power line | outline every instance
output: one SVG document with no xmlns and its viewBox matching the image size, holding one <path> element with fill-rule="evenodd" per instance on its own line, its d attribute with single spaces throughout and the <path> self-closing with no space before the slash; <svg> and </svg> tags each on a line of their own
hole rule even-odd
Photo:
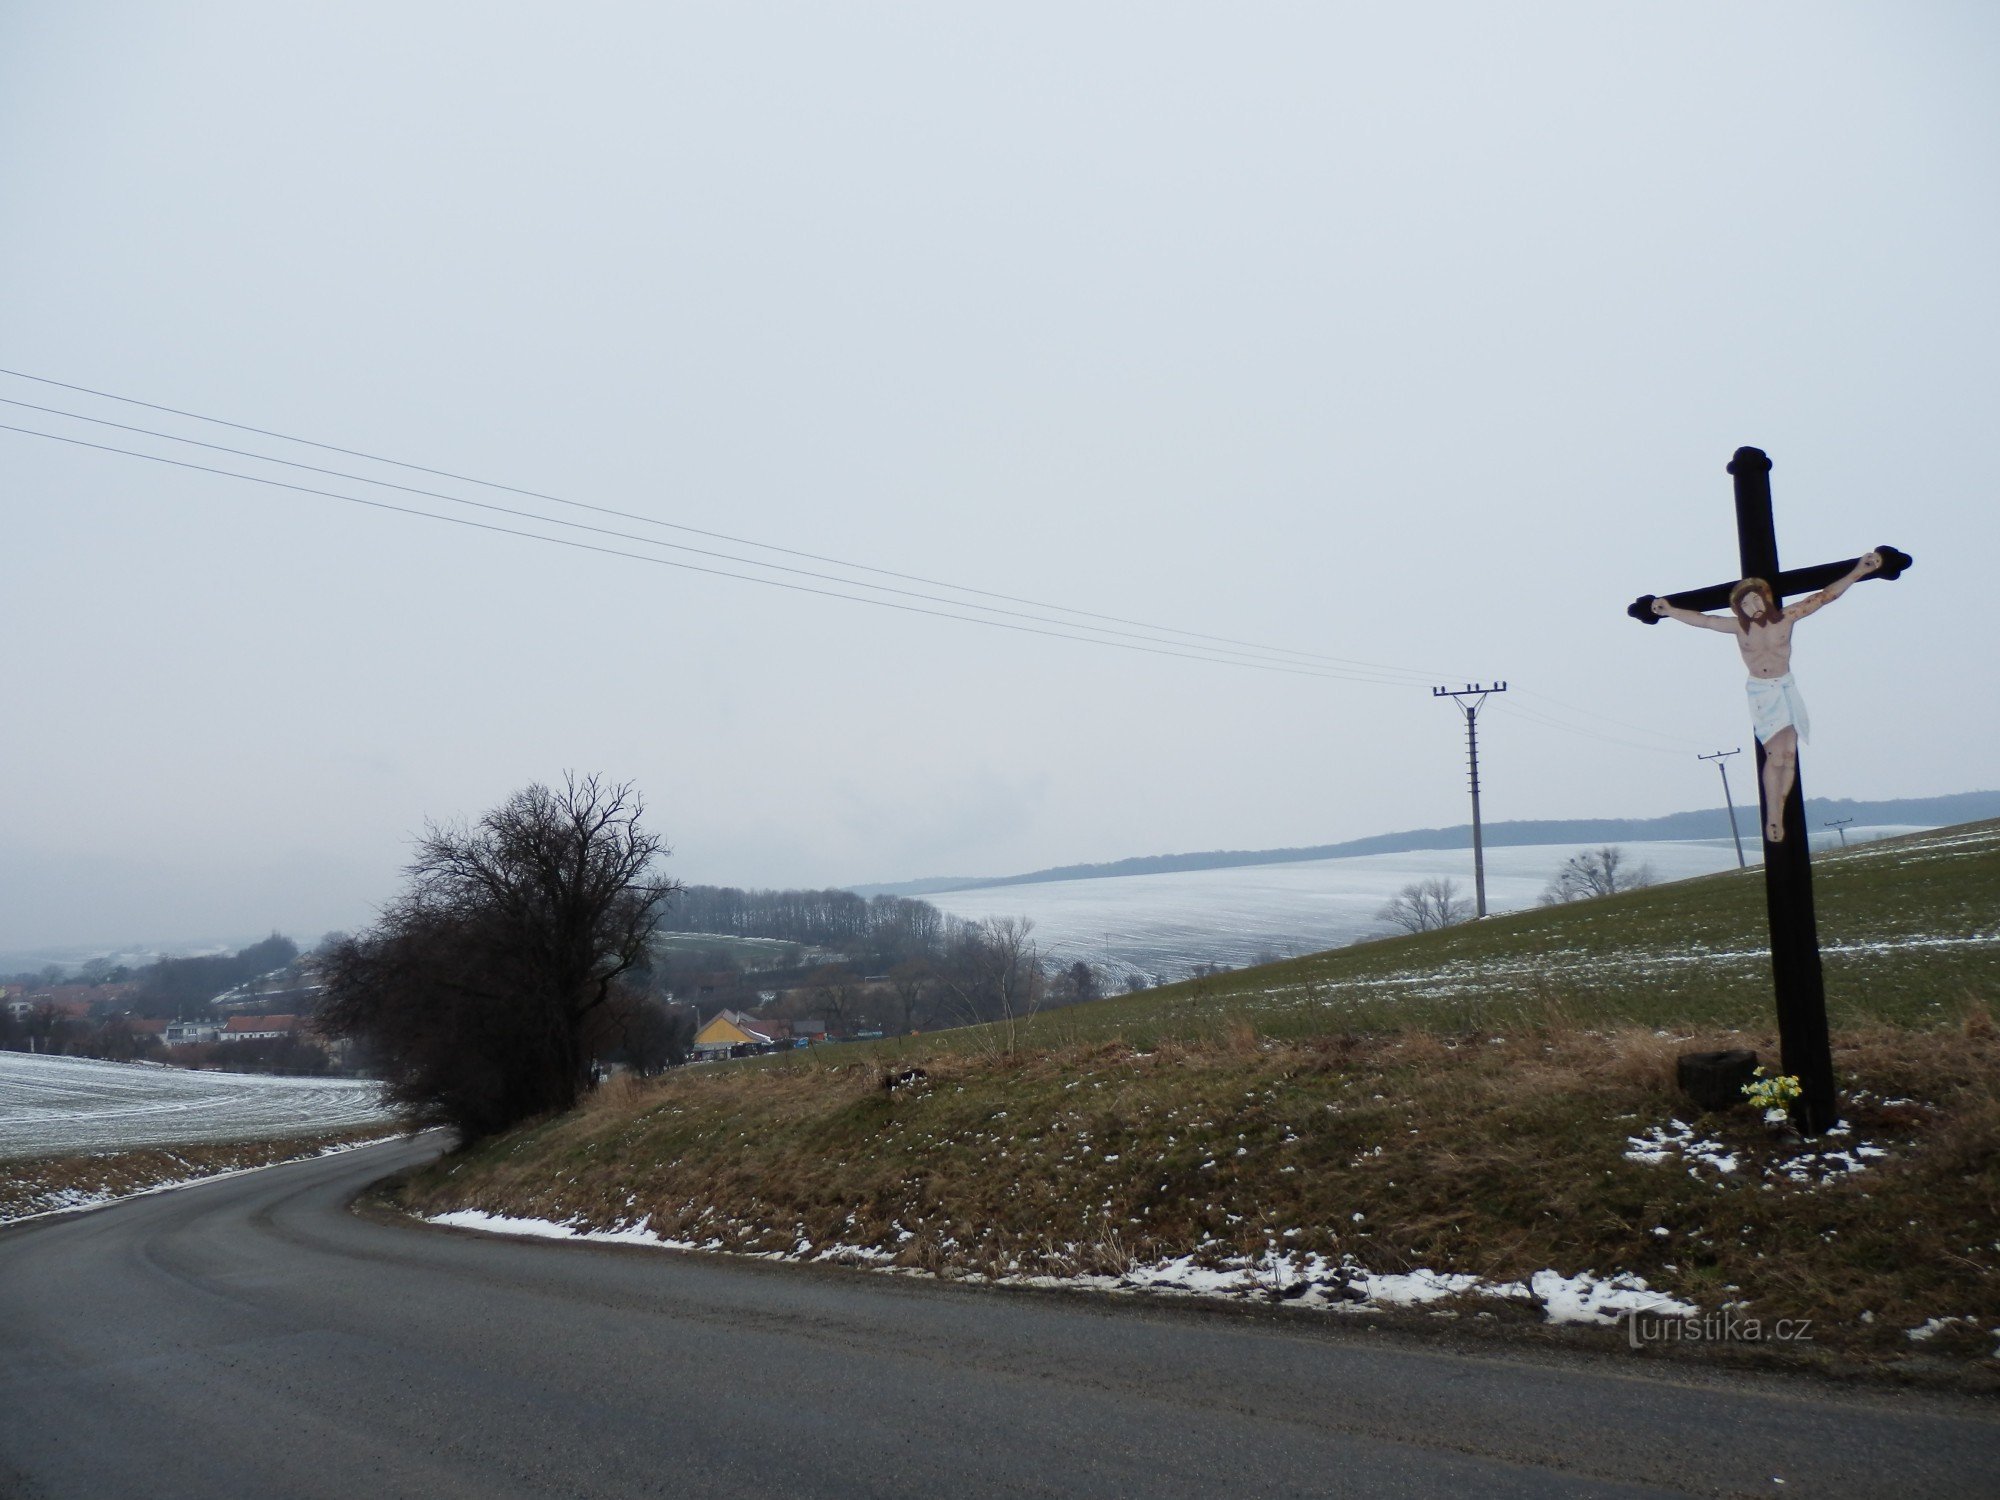
<svg viewBox="0 0 2000 1500">
<path fill-rule="evenodd" d="M 1642 743 L 1606 734 L 1597 730 L 1563 722 L 1544 713 L 1515 704 L 1508 704 L 1503 711 L 1511 717 L 1520 718 L 1570 735 L 1589 738 L 1602 742 L 1659 755 L 1677 756 L 1686 752 L 1686 747 L 1676 750 L 1669 750 L 1660 746 Z"/>
<path fill-rule="evenodd" d="M 1576 715 L 1652 736 L 1672 743 L 1678 747 L 1683 745 L 1682 738 L 1649 727 L 1618 719 L 1569 703 L 1533 689 L 1521 689 L 1524 693 Z"/>
<path fill-rule="evenodd" d="M 959 609 L 974 609 L 1006 616 L 1175 647 L 1192 644 L 1152 634 L 1115 629 L 925 593 L 707 549 L 483 501 L 260 453 L 0 396 L 0 403 L 182 444 L 485 511 L 572 529 L 651 547 L 660 547 L 727 562 L 915 599 Z M 1193 647 L 1217 658 L 1244 657 L 1254 660 L 1274 659 L 1292 665 L 1317 665 L 1313 663 L 1255 656 L 1251 652 L 1218 645 Z M 255 477 L 217 468 L 211 472 L 255 481 Z M 154 457 L 130 449 L 106 448 L 133 456 Z M 1350 674 L 1346 680 L 1378 680 Z M 47 438 L 56 434 L 33 433 Z"/>
<path fill-rule="evenodd" d="M 1048 629 L 980 616 L 965 615 L 746 574 L 559 537 L 317 488 L 86 440 L 0 423 L 0 429 L 81 447 L 387 511 L 563 547 L 823 597 L 1019 632 L 1181 659 L 1330 680 L 1370 683 L 1379 686 L 1401 685 L 1311 666 L 1198 654 L 1202 647 L 1183 650 Z"/>
<path fill-rule="evenodd" d="M 520 519 L 835 585 L 828 589 L 668 559 L 410 507 L 7 424 L 2 430 L 406 515 L 797 592 L 1050 637 L 1217 664 L 1384 686 L 1410 686 L 1437 673 L 1228 637 L 1060 605 L 751 539 L 445 470 L 0 366 L 0 374 L 131 406 L 614 518 L 974 597 L 950 598 L 696 547 L 235 447 L 6 397 L 0 402 L 36 412 Z M 1663 754 L 1678 753 L 1640 744 L 1515 706 L 1512 713 L 1563 733 Z M 1578 707 L 1532 689 L 1521 690 L 1563 711 L 1665 740 L 1672 736 Z M 858 588 L 944 606 L 940 610 L 842 591 Z M 978 602 L 982 598 L 1075 617 L 1061 620 Z"/>
<path fill-rule="evenodd" d="M 0 366 L 0 374 L 142 408 L 344 455 L 473 485 L 649 525 L 680 531 L 741 546 L 746 546 L 853 570 L 973 595 L 1060 613 L 1167 634 L 1270 653 L 1298 657 L 1329 664 L 1395 674 L 1408 679 L 1426 679 L 1438 674 L 1391 665 L 1346 658 L 1292 648 L 1278 647 L 1105 614 L 957 584 L 935 578 L 903 572 L 710 530 L 574 500 L 547 493 L 395 459 L 357 449 L 324 442 L 79 385 Z M 289 464 L 293 461 L 248 454 L 274 463 Z M 730 559 L 751 566 L 776 567 L 744 559 Z M 838 580 L 856 586 L 875 587 L 859 580 Z M 342 476 L 357 479 L 361 482 L 383 484 L 388 482 L 362 479 L 358 476 Z M 194 443 L 194 439 L 176 439 L 167 434 L 152 433 L 173 440 Z M 541 518 L 555 524 L 568 524 L 549 518 Z M 87 421 L 101 421 L 105 419 L 82 417 Z M 126 429 L 145 432 L 150 429 Z"/>
</svg>

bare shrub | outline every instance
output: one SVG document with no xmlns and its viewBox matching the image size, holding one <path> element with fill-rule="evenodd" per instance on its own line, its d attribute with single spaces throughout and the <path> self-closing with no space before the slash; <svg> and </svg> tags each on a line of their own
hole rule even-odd
<svg viewBox="0 0 2000 1500">
<path fill-rule="evenodd" d="M 1656 877 L 1652 865 L 1631 865 L 1622 847 L 1607 845 L 1578 854 L 1567 861 L 1550 880 L 1538 900 L 1542 906 L 1558 905 L 1654 885 Z"/>
<path fill-rule="evenodd" d="M 1472 903 L 1460 895 L 1455 881 L 1448 878 L 1432 878 L 1408 884 L 1376 913 L 1377 919 L 1411 934 L 1435 930 L 1466 921 L 1472 914 Z"/>
</svg>

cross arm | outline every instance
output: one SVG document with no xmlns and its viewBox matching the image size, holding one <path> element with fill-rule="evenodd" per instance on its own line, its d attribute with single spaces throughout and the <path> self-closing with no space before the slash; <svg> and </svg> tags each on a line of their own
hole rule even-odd
<svg viewBox="0 0 2000 1500">
<path fill-rule="evenodd" d="M 1727 607 L 1730 594 L 1738 580 L 1731 581 L 1663 596 L 1643 595 L 1628 606 L 1627 614 L 1643 623 L 1656 625 L 1662 617 L 1651 612 L 1654 599 L 1663 597 L 1671 605 L 1698 612 L 1706 612 Z M 1770 581 L 1781 603 L 1786 596 L 1807 593 L 1820 589 L 1846 575 L 1859 562 L 1858 558 L 1785 571 Z M 1895 548 L 1885 545 L 1874 549 L 1882 558 L 1882 568 L 1866 577 L 1893 580 L 1913 564 L 1913 558 Z"/>
</svg>

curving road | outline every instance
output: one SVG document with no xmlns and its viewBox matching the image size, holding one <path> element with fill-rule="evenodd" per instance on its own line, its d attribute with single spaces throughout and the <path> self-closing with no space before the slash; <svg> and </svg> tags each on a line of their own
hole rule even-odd
<svg viewBox="0 0 2000 1500">
<path fill-rule="evenodd" d="M 229 1497 L 534 1496 L 1114 1496 L 1798 1494 L 1990 1495 L 2000 1456 L 2000 1416 L 1965 1403 L 1841 1396 L 1774 1382 L 1637 1378 L 1606 1367 L 1447 1353 L 1340 1330 L 705 1258 L 502 1240 L 363 1219 L 344 1206 L 366 1182 L 433 1149 L 409 1142 L 267 1170 L 0 1233 L 0 1495 L 11 1497 Z"/>
</svg>

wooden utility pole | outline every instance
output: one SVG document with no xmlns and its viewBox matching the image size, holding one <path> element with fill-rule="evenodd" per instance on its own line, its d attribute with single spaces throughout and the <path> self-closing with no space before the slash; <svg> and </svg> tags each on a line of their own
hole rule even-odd
<svg viewBox="0 0 2000 1500">
<path fill-rule="evenodd" d="M 1747 868 L 1747 862 L 1737 824 L 1733 800 L 1727 775 L 1726 759 L 1740 753 L 1740 746 L 1734 749 L 1706 754 L 1698 754 L 1698 760 L 1716 760 L 1723 785 L 1730 827 L 1739 861 L 1739 868 Z"/>
<path fill-rule="evenodd" d="M 1487 914 L 1487 906 L 1484 873 L 1479 770 L 1476 728 L 1477 715 L 1488 695 L 1507 691 L 1507 683 L 1499 682 L 1492 686 L 1468 685 L 1458 691 L 1440 687 L 1432 689 L 1434 697 L 1451 697 L 1464 714 L 1467 730 L 1477 917 L 1484 918 Z"/>
</svg>

